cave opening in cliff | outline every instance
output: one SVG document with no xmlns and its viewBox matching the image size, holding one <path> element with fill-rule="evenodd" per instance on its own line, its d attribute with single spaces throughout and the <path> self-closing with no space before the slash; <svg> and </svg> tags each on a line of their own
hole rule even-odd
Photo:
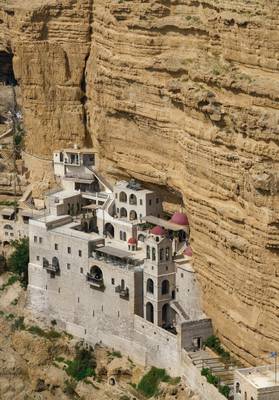
<svg viewBox="0 0 279 400">
<path fill-rule="evenodd" d="M 17 82 L 14 74 L 13 63 L 13 53 L 8 51 L 2 51 L 4 50 L 0 51 L 0 83 L 1 83 L 5 85 L 13 85 L 13 86 L 17 85 Z"/>
</svg>

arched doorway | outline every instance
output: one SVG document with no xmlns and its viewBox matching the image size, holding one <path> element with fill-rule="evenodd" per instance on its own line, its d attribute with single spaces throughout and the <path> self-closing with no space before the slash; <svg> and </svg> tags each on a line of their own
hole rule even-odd
<svg viewBox="0 0 279 400">
<path fill-rule="evenodd" d="M 127 203 L 127 194 L 124 192 L 120 192 L 119 197 L 119 201 L 122 202 Z"/>
<path fill-rule="evenodd" d="M 170 294 L 169 293 L 169 282 L 168 280 L 164 280 L 162 283 L 162 290 L 161 288 L 162 295 Z"/>
<path fill-rule="evenodd" d="M 129 219 L 132 221 L 137 219 L 137 215 L 136 211 L 132 210 L 130 212 Z"/>
<path fill-rule="evenodd" d="M 131 194 L 129 198 L 129 204 L 132 205 L 137 205 L 137 198 L 135 194 Z"/>
<path fill-rule="evenodd" d="M 154 283 L 152 279 L 148 278 L 147 281 L 146 287 L 147 293 L 149 293 L 153 294 L 154 292 Z"/>
<path fill-rule="evenodd" d="M 127 216 L 127 211 L 123 206 L 120 210 L 120 217 L 126 218 Z"/>
<path fill-rule="evenodd" d="M 90 276 L 95 280 L 99 282 L 102 282 L 103 280 L 103 275 L 102 271 L 99 267 L 95 265 L 90 268 Z"/>
<path fill-rule="evenodd" d="M 152 323 L 154 323 L 154 308 L 152 304 L 153 303 L 148 302 L 146 305 L 146 320 Z"/>
<path fill-rule="evenodd" d="M 110 223 L 106 223 L 104 229 L 104 235 L 108 236 L 110 238 L 114 238 L 114 228 L 112 224 Z"/>
<path fill-rule="evenodd" d="M 162 310 L 162 326 L 168 326 L 171 322 L 170 307 L 168 303 L 167 303 L 163 305 Z"/>
</svg>

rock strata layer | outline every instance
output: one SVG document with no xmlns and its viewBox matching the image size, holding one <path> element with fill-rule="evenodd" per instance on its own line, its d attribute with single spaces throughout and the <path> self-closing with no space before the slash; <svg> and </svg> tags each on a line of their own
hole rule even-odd
<svg viewBox="0 0 279 400">
<path fill-rule="evenodd" d="M 279 130 L 278 35 L 279 17 L 277 2 L 270 0 L 244 1 L 192 0 L 89 0 L 29 1 L 0 1 L 0 44 L 14 53 L 14 66 L 16 78 L 20 84 L 27 137 L 27 152 L 48 157 L 53 149 L 76 143 L 96 146 L 102 159 L 101 167 L 111 179 L 129 176 L 159 187 L 165 197 L 167 208 L 174 209 L 184 205 L 189 215 L 195 268 L 202 288 L 204 309 L 213 320 L 216 331 L 230 351 L 246 362 L 253 364 L 266 362 L 266 354 L 279 346 Z"/>
</svg>

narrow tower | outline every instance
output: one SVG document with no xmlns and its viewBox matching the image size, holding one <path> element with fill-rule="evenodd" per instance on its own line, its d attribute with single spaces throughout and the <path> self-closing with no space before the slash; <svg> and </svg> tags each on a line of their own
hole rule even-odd
<svg viewBox="0 0 279 400">
<path fill-rule="evenodd" d="M 144 316 L 146 320 L 155 324 L 156 325 L 165 327 L 172 323 L 171 309 L 169 304 L 175 295 L 175 266 L 172 258 L 172 241 L 166 237 L 166 232 L 162 227 L 156 226 L 150 232 L 145 241 L 146 249 L 146 258 L 144 268 Z"/>
</svg>

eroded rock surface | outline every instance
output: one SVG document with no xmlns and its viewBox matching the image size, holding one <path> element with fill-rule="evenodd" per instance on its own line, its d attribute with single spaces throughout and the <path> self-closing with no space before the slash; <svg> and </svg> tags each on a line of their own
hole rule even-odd
<svg viewBox="0 0 279 400">
<path fill-rule="evenodd" d="M 191 0 L 70 0 L 25 2 L 15 0 L 7 2 L 0 1 L 1 9 L 0 41 L 11 47 L 15 55 L 14 60 L 15 75 L 21 86 L 24 115 L 27 132 L 27 151 L 49 157 L 53 149 L 74 143 L 90 145 L 91 141 L 98 148 L 102 161 L 101 167 L 110 178 L 130 176 L 160 187 L 170 209 L 184 205 L 189 215 L 196 268 L 203 292 L 204 309 L 213 319 L 214 326 L 226 346 L 239 357 L 251 363 L 262 363 L 267 353 L 279 346 L 279 256 L 279 178 L 278 31 L 279 14 L 277 1 L 267 0 L 247 1 Z"/>
</svg>

